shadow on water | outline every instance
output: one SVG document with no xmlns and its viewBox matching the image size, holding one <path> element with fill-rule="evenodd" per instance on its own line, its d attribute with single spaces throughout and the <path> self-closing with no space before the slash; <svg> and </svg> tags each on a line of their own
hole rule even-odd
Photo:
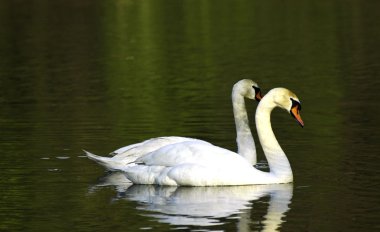
<svg viewBox="0 0 380 232">
<path fill-rule="evenodd" d="M 251 231 L 252 226 L 260 227 L 262 231 L 277 231 L 285 220 L 285 215 L 290 209 L 289 205 L 293 195 L 293 184 L 267 185 L 239 186 L 217 187 L 186 187 L 166 186 L 144 185 L 132 185 L 125 177 L 123 173 L 115 172 L 104 177 L 95 185 L 90 188 L 90 194 L 96 194 L 96 191 L 107 186 L 112 186 L 116 188 L 117 192 L 117 196 L 113 198 L 113 201 L 124 200 L 136 202 L 138 203 L 137 209 L 146 217 L 153 218 L 161 223 L 166 223 L 176 227 L 181 226 L 206 226 L 206 227 L 226 224 L 230 219 L 238 219 L 237 226 L 238 231 Z M 255 214 L 255 210 L 261 216 L 254 218 L 250 215 Z M 263 204 L 267 205 L 264 210 L 256 205 Z"/>
</svg>

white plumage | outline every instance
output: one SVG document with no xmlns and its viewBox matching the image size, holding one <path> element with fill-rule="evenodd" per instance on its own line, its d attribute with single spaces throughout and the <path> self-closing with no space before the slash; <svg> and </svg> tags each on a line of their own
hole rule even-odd
<svg viewBox="0 0 380 232">
<path fill-rule="evenodd" d="M 288 183 L 293 181 L 293 176 L 289 161 L 277 141 L 272 130 L 270 120 L 270 114 L 275 107 L 279 107 L 285 109 L 295 117 L 299 123 L 303 126 L 302 120 L 299 114 L 300 106 L 300 102 L 294 93 L 284 88 L 274 88 L 260 102 L 256 112 L 256 124 L 259 138 L 270 167 L 270 172 L 264 172 L 255 168 L 244 158 L 238 154 L 202 141 L 185 141 L 164 146 L 153 151 L 120 168 L 133 183 L 138 184 L 177 185 L 190 186 L 210 186 L 233 185 L 268 184 L 281 183 Z"/>
</svg>

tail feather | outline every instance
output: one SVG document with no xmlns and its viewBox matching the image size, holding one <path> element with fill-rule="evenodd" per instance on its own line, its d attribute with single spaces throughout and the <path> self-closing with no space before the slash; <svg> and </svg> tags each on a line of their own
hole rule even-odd
<svg viewBox="0 0 380 232">
<path fill-rule="evenodd" d="M 87 157 L 92 160 L 96 162 L 102 166 L 108 169 L 109 170 L 113 171 L 120 170 L 120 163 L 115 160 L 112 159 L 112 157 L 105 157 L 99 156 L 85 150 L 83 150 L 86 154 Z"/>
</svg>

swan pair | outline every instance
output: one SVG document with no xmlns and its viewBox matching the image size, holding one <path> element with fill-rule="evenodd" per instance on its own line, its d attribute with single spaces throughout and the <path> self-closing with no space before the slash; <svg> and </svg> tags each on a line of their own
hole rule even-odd
<svg viewBox="0 0 380 232">
<path fill-rule="evenodd" d="M 237 135 L 238 153 L 233 152 L 213 145 L 203 140 L 181 137 L 161 137 L 148 140 L 121 148 L 112 153 L 114 157 L 102 157 L 86 152 L 88 157 L 111 170 L 122 170 L 128 179 L 136 184 L 149 184 L 183 186 L 213 186 L 236 185 L 271 184 L 288 183 L 293 181 L 293 176 L 289 161 L 277 141 L 272 130 L 270 119 L 270 114 L 275 107 L 279 107 L 289 112 L 303 128 L 304 124 L 300 116 L 301 104 L 296 95 L 286 88 L 274 88 L 263 97 L 257 84 L 251 80 L 245 79 L 236 83 L 233 88 L 232 96 Z M 256 149 L 250 129 L 244 101 L 244 97 L 260 101 L 255 115 L 258 136 L 270 168 L 270 172 L 264 172 L 252 167 L 256 162 Z"/>
</svg>

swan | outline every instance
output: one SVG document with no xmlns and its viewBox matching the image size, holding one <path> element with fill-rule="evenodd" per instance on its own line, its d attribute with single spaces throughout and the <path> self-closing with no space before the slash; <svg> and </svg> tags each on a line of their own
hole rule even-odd
<svg viewBox="0 0 380 232">
<path fill-rule="evenodd" d="M 160 148 L 147 154 L 124 166 L 121 170 L 125 172 L 126 177 L 135 184 L 148 184 L 182 186 L 214 186 L 237 185 L 272 184 L 289 183 L 293 181 L 293 176 L 290 164 L 284 152 L 281 148 L 275 137 L 271 126 L 270 115 L 273 109 L 277 107 L 284 109 L 290 113 L 298 122 L 303 128 L 304 124 L 300 115 L 301 105 L 300 101 L 296 95 L 288 89 L 282 88 L 274 88 L 265 95 L 261 100 L 257 108 L 255 117 L 257 130 L 259 138 L 270 168 L 270 172 L 261 171 L 255 168 L 244 158 L 236 153 L 208 143 L 195 141 L 186 141 L 168 145 Z"/>
<path fill-rule="evenodd" d="M 250 128 L 245 104 L 244 97 L 260 101 L 262 97 L 261 91 L 257 83 L 249 79 L 242 79 L 233 85 L 232 96 L 233 110 L 237 135 L 236 139 L 238 147 L 238 153 L 244 157 L 253 165 L 255 165 L 257 160 L 256 155 L 256 150 L 255 145 Z M 103 157 L 95 155 L 85 151 L 88 158 L 95 161 L 109 170 L 115 171 L 123 169 L 128 164 L 134 161 L 138 158 L 162 147 L 172 144 L 184 142 L 186 141 L 199 143 L 211 144 L 205 141 L 197 139 L 177 136 L 170 136 L 166 137 L 160 137 L 154 138 L 120 148 L 109 154 L 114 157 Z"/>
</svg>

